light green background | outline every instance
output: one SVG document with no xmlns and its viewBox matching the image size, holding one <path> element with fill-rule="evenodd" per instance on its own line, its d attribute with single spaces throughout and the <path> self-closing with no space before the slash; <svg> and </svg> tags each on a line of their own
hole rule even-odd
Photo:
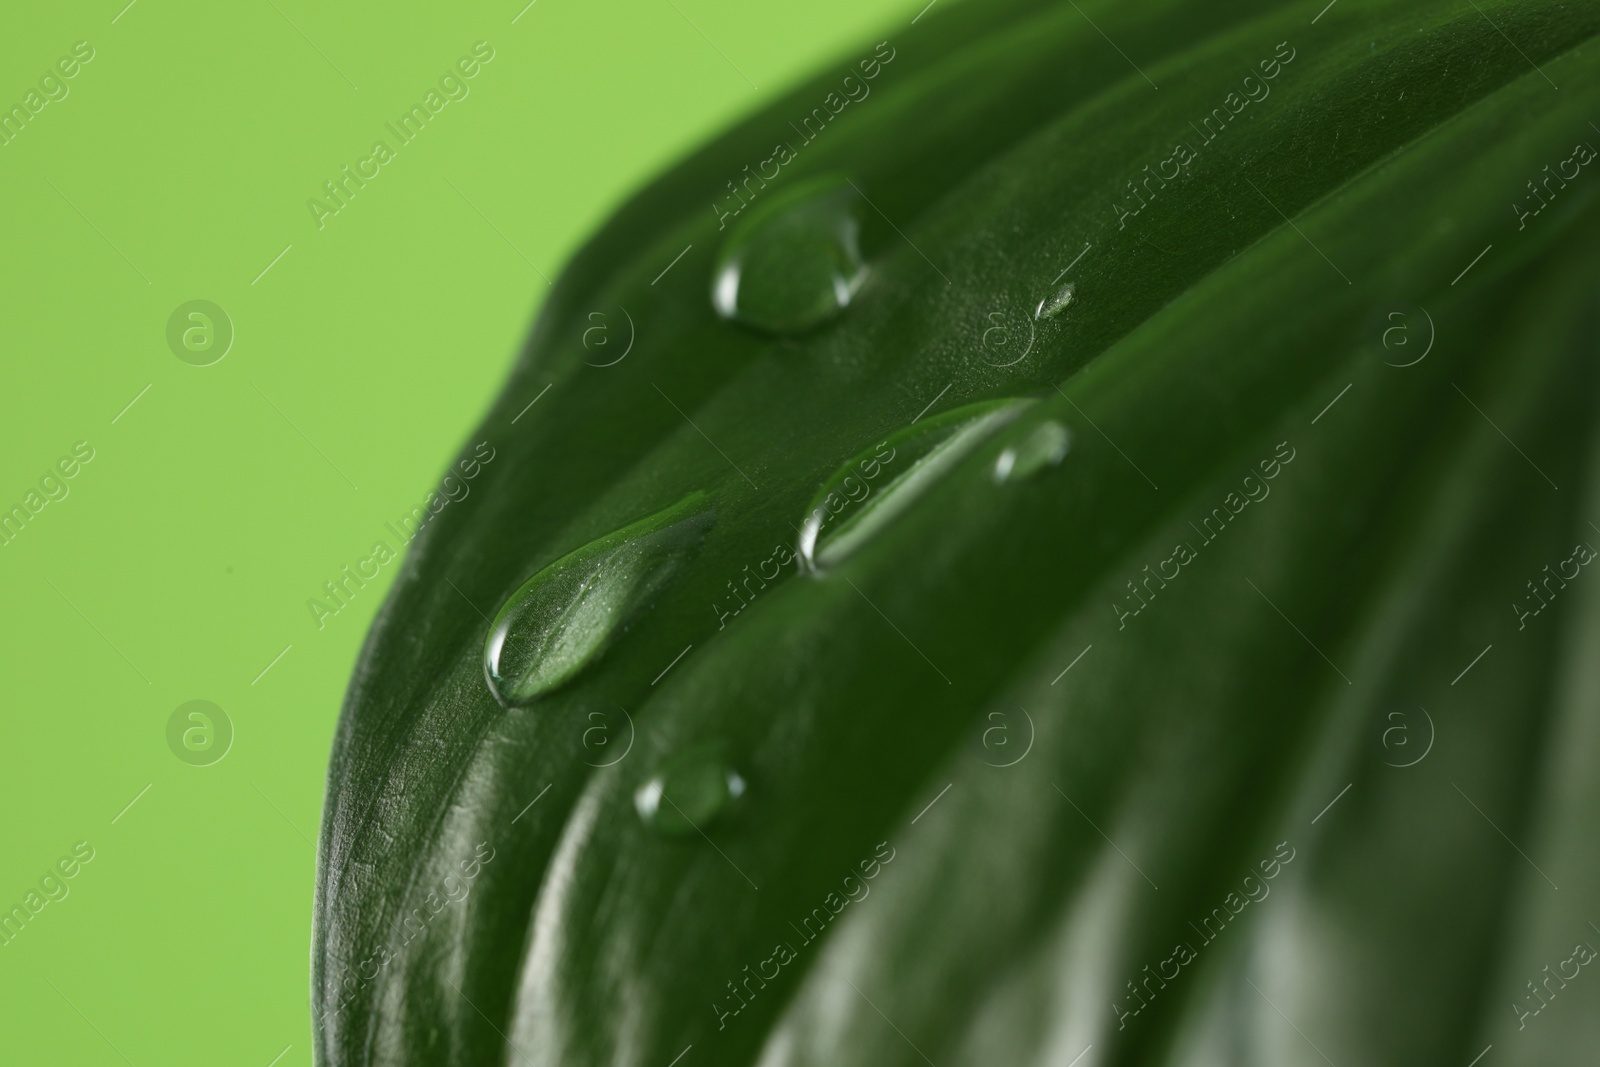
<svg viewBox="0 0 1600 1067">
<path fill-rule="evenodd" d="M 329 747 L 344 686 L 395 564 L 319 632 L 305 602 L 424 498 L 501 383 L 550 278 L 619 200 L 664 165 L 815 68 L 924 6 L 887 0 L 583 0 L 526 1 L 327 5 L 295 0 L 232 3 L 102 0 L 7 10 L 0 39 L 0 105 L 18 104 L 75 42 L 88 40 L 96 55 L 0 154 L 5 223 L 0 298 L 0 510 L 19 504 L 76 441 L 89 441 L 95 456 L 0 554 L 4 623 L 3 737 L 0 750 L 0 911 L 18 903 L 79 840 L 96 855 L 0 954 L 0 1061 L 23 1064 L 245 1065 L 310 1064 L 308 970 L 315 849 Z M 385 129 L 481 39 L 496 55 L 429 127 L 319 232 L 306 203 L 340 167 L 366 157 Z M 181 363 L 165 344 L 168 315 L 193 298 L 220 304 L 236 326 L 231 352 L 207 368 Z M 185 765 L 166 746 L 167 717 L 192 698 L 220 704 L 236 727 L 232 751 L 208 768 Z"/>
</svg>

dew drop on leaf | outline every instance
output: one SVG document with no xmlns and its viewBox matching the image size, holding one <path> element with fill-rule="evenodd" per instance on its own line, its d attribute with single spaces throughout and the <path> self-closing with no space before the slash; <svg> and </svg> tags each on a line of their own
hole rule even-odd
<svg viewBox="0 0 1600 1067">
<path fill-rule="evenodd" d="M 1053 318 L 1070 305 L 1075 297 L 1075 282 L 1069 282 L 1048 296 L 1041 300 L 1035 313 L 1035 320 L 1043 320 Z"/>
<path fill-rule="evenodd" d="M 993 472 L 994 480 L 998 483 L 1022 481 L 1049 467 L 1059 465 L 1070 449 L 1071 438 L 1070 431 L 1058 421 L 1050 420 L 1035 426 L 1016 443 L 1006 448 L 997 459 Z"/>
<path fill-rule="evenodd" d="M 745 780 L 731 768 L 716 747 L 699 747 L 673 757 L 636 789 L 634 796 L 635 808 L 644 823 L 652 829 L 667 835 L 691 834 L 700 831 L 739 800 L 746 790 Z"/>
<path fill-rule="evenodd" d="M 824 324 L 839 315 L 852 300 L 867 271 L 859 249 L 861 197 L 842 177 L 819 177 L 749 205 L 727 235 L 716 262 L 711 297 L 719 316 L 773 334 L 794 336 Z"/>
<path fill-rule="evenodd" d="M 801 521 L 797 550 L 803 566 L 814 573 L 839 562 L 889 524 L 985 440 L 1032 404 L 1032 400 L 1012 398 L 976 403 L 916 422 L 849 460 L 824 482 Z"/>
<path fill-rule="evenodd" d="M 494 696 L 507 707 L 523 706 L 571 679 L 598 657 L 659 590 L 707 532 L 713 520 L 704 495 L 696 492 L 672 507 L 616 531 L 566 555 L 538 571 L 509 597 L 493 620 L 485 646 L 484 671 Z"/>
</svg>

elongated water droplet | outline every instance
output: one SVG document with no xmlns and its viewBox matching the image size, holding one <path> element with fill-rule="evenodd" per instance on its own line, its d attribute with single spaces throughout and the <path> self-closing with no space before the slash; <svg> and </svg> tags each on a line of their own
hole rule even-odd
<svg viewBox="0 0 1600 1067">
<path fill-rule="evenodd" d="M 875 447 L 852 458 L 824 482 L 803 520 L 797 547 L 803 565 L 814 572 L 838 563 L 897 517 L 938 480 L 993 433 L 1034 402 L 1026 399 L 1007 399 L 974 404 L 921 421 L 894 434 Z"/>
<path fill-rule="evenodd" d="M 634 792 L 635 809 L 648 827 L 668 835 L 692 834 L 703 829 L 743 796 L 746 788 L 743 778 L 728 765 L 718 746 L 701 746 L 673 757 Z"/>
<path fill-rule="evenodd" d="M 729 233 L 717 258 L 711 298 L 720 316 L 773 334 L 794 335 L 814 328 L 838 316 L 851 301 L 867 271 L 859 250 L 860 196 L 843 178 L 823 177 L 804 182 L 751 206 Z"/>
<path fill-rule="evenodd" d="M 997 459 L 993 473 L 995 481 L 1000 483 L 1021 481 L 1030 477 L 1042 470 L 1059 464 L 1069 451 L 1071 439 L 1070 431 L 1061 423 L 1051 420 L 1033 427 L 1016 443 L 1005 449 Z"/>
<path fill-rule="evenodd" d="M 1035 313 L 1035 320 L 1041 320 L 1053 318 L 1073 302 L 1075 295 L 1075 282 L 1069 282 L 1048 296 L 1042 299 Z"/>
<path fill-rule="evenodd" d="M 672 507 L 601 538 L 561 558 L 536 573 L 506 600 L 492 623 L 485 647 L 485 675 L 496 698 L 507 707 L 522 706 L 571 679 L 604 651 L 607 646 L 661 587 L 702 538 L 713 522 L 704 494 L 695 493 Z"/>
</svg>

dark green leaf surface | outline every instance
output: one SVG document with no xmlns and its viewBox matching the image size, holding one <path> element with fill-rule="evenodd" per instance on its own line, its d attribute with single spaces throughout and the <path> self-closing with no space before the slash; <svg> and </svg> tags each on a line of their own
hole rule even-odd
<svg viewBox="0 0 1600 1067">
<path fill-rule="evenodd" d="M 1340 2 L 1329 10 L 1173 0 L 1148 5 L 962 4 L 884 34 L 895 59 L 760 195 L 842 174 L 863 194 L 865 279 L 840 318 L 800 337 L 775 337 L 719 319 L 710 296 L 726 187 L 839 85 L 845 67 L 808 84 L 647 188 L 579 255 L 557 286 L 504 395 L 474 438 L 498 450 L 474 494 L 442 512 L 417 542 L 363 653 L 336 738 L 322 840 L 313 998 L 321 1064 L 795 1065 L 973 1064 L 1454 1064 L 1587 1062 L 1600 1038 L 1600 980 L 1589 967 L 1538 1001 L 1530 986 L 1600 937 L 1599 787 L 1600 581 L 1585 567 L 1537 601 L 1530 587 L 1595 543 L 1597 170 L 1589 163 L 1519 227 L 1534 181 L 1600 138 L 1599 8 L 1567 2 Z M 488 620 L 542 568 L 697 494 L 713 519 L 598 654 L 524 709 L 497 704 L 483 676 Z M 942 452 L 913 426 L 970 405 L 1013 400 L 1013 416 L 886 506 L 903 466 Z M 869 489 L 843 551 L 809 574 L 793 558 L 804 524 L 849 463 Z M 666 833 L 641 817 L 639 791 L 656 777 L 701 783 L 696 833 Z M 1067 428 L 1069 452 L 1026 478 L 996 479 L 996 459 L 1050 422 Z M 620 310 L 637 327 L 628 357 L 606 368 L 582 342 L 590 313 Z M 1147 180 L 1182 142 L 1192 149 L 1177 178 Z M 859 463 L 891 440 L 896 454 L 870 477 Z M 1055 316 L 1033 316 L 1068 281 L 1073 296 Z"/>
</svg>

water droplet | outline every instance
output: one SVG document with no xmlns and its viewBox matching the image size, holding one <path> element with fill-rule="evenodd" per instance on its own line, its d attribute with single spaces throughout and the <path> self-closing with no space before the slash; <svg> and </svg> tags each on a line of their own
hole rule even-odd
<svg viewBox="0 0 1600 1067">
<path fill-rule="evenodd" d="M 744 779 L 729 767 L 718 746 L 702 746 L 673 757 L 634 792 L 635 809 L 648 827 L 668 835 L 690 834 L 703 830 L 742 796 L 747 788 Z"/>
<path fill-rule="evenodd" d="M 1070 431 L 1058 421 L 1050 420 L 1033 427 L 1020 441 L 1004 450 L 997 459 L 993 472 L 994 480 L 999 483 L 1023 481 L 1046 468 L 1058 465 L 1069 451 L 1071 439 Z"/>
<path fill-rule="evenodd" d="M 846 180 L 836 177 L 822 177 L 799 184 L 757 205 L 731 229 L 718 256 L 712 290 L 713 305 L 722 317 L 774 334 L 794 336 L 835 318 L 848 305 L 865 277 L 866 267 L 859 250 L 861 197 Z"/>
<path fill-rule="evenodd" d="M 909 507 L 947 472 L 997 430 L 1015 418 L 1033 400 L 1005 399 L 974 404 L 915 423 L 848 461 L 827 480 L 816 495 L 801 526 L 797 550 L 804 566 L 814 572 L 841 561 Z"/>
<path fill-rule="evenodd" d="M 496 698 L 508 708 L 527 705 L 540 695 L 567 682 L 603 652 L 608 645 L 662 586 L 708 530 L 713 520 L 704 494 L 694 493 L 672 507 L 605 536 L 561 558 L 536 573 L 507 599 L 492 623 L 485 647 L 485 675 Z"/>
<path fill-rule="evenodd" d="M 1069 282 L 1042 300 L 1035 312 L 1035 319 L 1040 320 L 1053 318 L 1073 302 L 1075 295 L 1075 282 Z"/>
</svg>

